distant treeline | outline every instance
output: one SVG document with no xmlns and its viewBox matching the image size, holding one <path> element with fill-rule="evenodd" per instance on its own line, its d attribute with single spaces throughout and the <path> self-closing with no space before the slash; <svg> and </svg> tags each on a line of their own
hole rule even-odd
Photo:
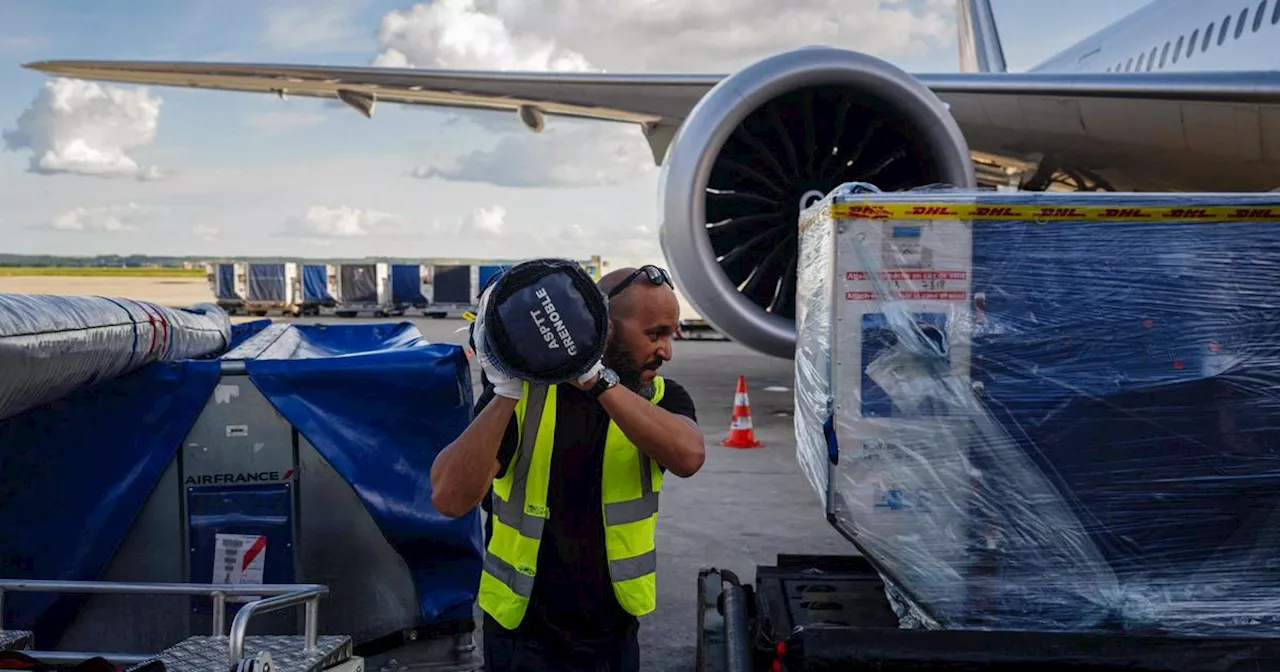
<svg viewBox="0 0 1280 672">
<path fill-rule="evenodd" d="M 164 257 L 137 255 L 104 255 L 89 257 L 70 257 L 47 255 L 34 255 L 0 254 L 0 267 L 19 267 L 34 268 L 38 267 L 71 268 L 180 268 L 187 264 L 202 265 L 205 258 L 191 257 Z"/>
</svg>

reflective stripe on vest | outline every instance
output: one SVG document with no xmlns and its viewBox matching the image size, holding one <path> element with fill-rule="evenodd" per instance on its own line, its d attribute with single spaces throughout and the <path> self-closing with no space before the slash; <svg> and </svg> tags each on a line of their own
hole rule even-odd
<svg viewBox="0 0 1280 672">
<path fill-rule="evenodd" d="M 493 483 L 492 535 L 484 561 L 479 594 L 480 607 L 507 629 L 513 629 L 521 623 L 532 593 L 542 531 L 550 514 L 547 503 L 556 414 L 556 386 L 531 388 L 526 384 L 524 397 L 515 405 L 519 444 L 513 467 Z M 605 550 L 615 594 L 624 611 L 639 616 L 653 611 L 656 603 L 656 557 L 655 534 L 662 475 L 656 463 L 641 452 L 611 420 L 607 431 L 602 479 L 602 501 L 605 531 Z M 656 377 L 651 404 L 660 402 L 665 388 L 662 377 Z"/>
</svg>

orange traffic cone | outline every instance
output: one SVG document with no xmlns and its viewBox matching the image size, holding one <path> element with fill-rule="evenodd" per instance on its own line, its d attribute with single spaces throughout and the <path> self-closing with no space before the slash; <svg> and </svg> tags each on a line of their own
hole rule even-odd
<svg viewBox="0 0 1280 672">
<path fill-rule="evenodd" d="M 723 446 L 735 448 L 753 448 L 763 446 L 756 439 L 753 430 L 750 408 L 745 377 L 740 375 L 738 380 L 730 432 L 727 438 L 722 442 Z"/>
</svg>

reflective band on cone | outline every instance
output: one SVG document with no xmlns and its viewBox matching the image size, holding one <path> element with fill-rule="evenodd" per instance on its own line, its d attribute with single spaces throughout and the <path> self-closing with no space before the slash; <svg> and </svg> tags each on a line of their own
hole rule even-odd
<svg viewBox="0 0 1280 672">
<path fill-rule="evenodd" d="M 739 376 L 729 436 L 722 442 L 723 446 L 735 448 L 753 448 L 763 446 L 754 435 L 750 411 L 750 407 L 745 376 Z"/>
</svg>

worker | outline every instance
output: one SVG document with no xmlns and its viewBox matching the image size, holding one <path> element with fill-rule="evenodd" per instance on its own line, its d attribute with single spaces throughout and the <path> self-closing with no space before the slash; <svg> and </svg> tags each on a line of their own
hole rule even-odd
<svg viewBox="0 0 1280 672">
<path fill-rule="evenodd" d="M 655 534 L 658 494 L 664 472 L 687 479 L 700 469 L 704 460 L 704 442 L 690 394 L 675 381 L 658 375 L 659 368 L 672 358 L 672 340 L 678 327 L 679 305 L 668 273 L 654 265 L 616 270 L 596 283 L 608 299 L 609 337 L 601 359 L 585 376 L 567 384 L 538 388 L 503 375 L 490 362 L 481 337 L 475 343 L 487 383 L 477 403 L 473 422 L 436 458 L 431 475 L 433 506 L 445 516 L 461 516 L 485 499 L 487 549 L 479 591 L 487 669 L 492 672 L 527 671 L 639 671 L 638 617 L 653 611 L 656 603 Z"/>
</svg>

